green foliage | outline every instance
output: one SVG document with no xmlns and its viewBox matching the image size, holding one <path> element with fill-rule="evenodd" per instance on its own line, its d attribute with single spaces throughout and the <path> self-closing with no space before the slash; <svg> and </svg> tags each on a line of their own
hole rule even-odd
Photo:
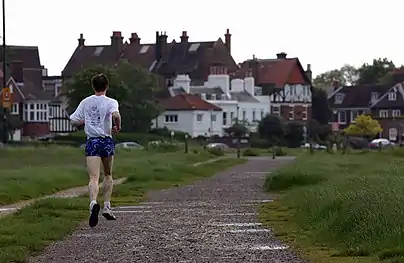
<svg viewBox="0 0 404 263">
<path fill-rule="evenodd" d="M 160 136 L 166 138 L 171 138 L 171 133 L 172 131 L 165 127 L 163 128 L 158 128 L 150 130 L 149 134 L 152 134 Z M 186 136 L 188 136 L 188 138 L 191 138 L 191 136 L 187 133 L 180 131 L 174 131 L 174 139 L 178 141 L 184 141 Z"/>
<path fill-rule="evenodd" d="M 180 150 L 180 146 L 176 143 L 175 142 L 161 141 L 153 141 L 148 143 L 148 150 L 153 150 L 159 152 L 175 152 Z"/>
<path fill-rule="evenodd" d="M 350 124 L 346 129 L 344 129 L 345 133 L 349 136 L 362 136 L 366 137 L 371 138 L 375 136 L 382 131 L 382 129 L 378 121 L 373 119 L 372 118 L 371 116 L 367 115 L 360 115 L 355 119 L 355 123 Z"/>
<path fill-rule="evenodd" d="M 225 129 L 225 132 L 231 136 L 236 138 L 240 138 L 246 135 L 249 131 L 245 124 L 246 123 L 240 122 L 236 122 L 231 126 Z"/>
<path fill-rule="evenodd" d="M 260 122 L 258 126 L 258 130 L 261 138 L 265 138 L 266 139 L 273 144 L 279 144 L 282 139 L 284 138 L 285 132 L 286 127 L 283 121 L 280 117 L 272 115 L 266 115 Z"/>
<path fill-rule="evenodd" d="M 376 59 L 373 59 L 373 63 L 371 64 L 365 63 L 358 69 L 359 75 L 358 84 L 373 84 L 380 83 L 380 80 L 385 81 L 383 78 L 389 72 L 396 68 L 395 67 L 394 63 L 386 58 L 380 58 Z"/>
<path fill-rule="evenodd" d="M 269 148 L 268 152 L 272 154 L 275 151 L 276 156 L 287 156 L 287 152 L 281 147 L 271 147 L 273 148 Z"/>
<path fill-rule="evenodd" d="M 303 129 L 303 125 L 299 123 L 293 122 L 286 124 L 286 130 L 285 139 L 288 145 L 288 147 L 293 148 L 301 147 L 299 146 L 304 142 L 304 137 L 303 133 L 304 131 Z"/>
<path fill-rule="evenodd" d="M 92 94 L 91 81 L 92 76 L 99 73 L 103 73 L 107 75 L 110 81 L 110 87 L 107 92 L 109 96 L 118 100 L 122 117 L 123 127 L 123 131 L 140 132 L 149 130 L 151 122 L 158 114 L 159 110 L 154 101 L 154 94 L 159 91 L 157 78 L 140 67 L 135 67 L 127 62 L 120 62 L 116 67 L 112 68 L 104 66 L 97 66 L 86 69 L 76 74 L 64 84 L 63 91 L 69 102 L 69 111 L 72 112 L 83 98 Z"/>
<path fill-rule="evenodd" d="M 331 87 L 334 81 L 338 82 L 342 85 L 355 85 L 358 79 L 358 71 L 354 66 L 346 64 L 347 65 L 345 65 L 339 69 L 330 70 L 315 77 L 313 81 L 313 86 L 317 88 L 322 88 Z"/>
<path fill-rule="evenodd" d="M 217 147 L 213 148 L 208 148 L 207 150 L 211 155 L 218 156 L 224 156 L 225 154 L 223 149 L 219 148 L 215 148 Z"/>
<path fill-rule="evenodd" d="M 327 96 L 327 94 L 324 89 L 317 88 L 313 88 L 312 91 L 312 118 L 316 120 L 321 125 L 326 125 L 330 121 L 332 114 L 332 113 Z"/>
<path fill-rule="evenodd" d="M 260 153 L 257 151 L 251 148 L 247 148 L 249 149 L 244 150 L 242 155 L 245 156 L 260 156 Z"/>
</svg>

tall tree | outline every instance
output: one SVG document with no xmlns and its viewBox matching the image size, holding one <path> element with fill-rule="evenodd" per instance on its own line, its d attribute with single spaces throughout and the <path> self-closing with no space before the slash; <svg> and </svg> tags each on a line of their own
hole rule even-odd
<svg viewBox="0 0 404 263">
<path fill-rule="evenodd" d="M 284 122 L 280 117 L 272 115 L 266 115 L 260 122 L 258 126 L 258 130 L 261 138 L 265 138 L 266 139 L 273 144 L 278 144 L 284 140 L 285 133 L 286 129 L 285 123 Z"/>
<path fill-rule="evenodd" d="M 120 109 L 122 117 L 123 127 L 123 131 L 141 132 L 150 129 L 151 124 L 151 120 L 157 116 L 159 110 L 157 106 L 154 102 L 154 94 L 159 91 L 157 78 L 153 75 L 139 67 L 135 67 L 127 62 L 121 62 L 113 68 L 101 66 L 97 66 L 86 69 L 74 75 L 64 86 L 64 93 L 68 99 L 69 111 L 72 112 L 83 98 L 92 94 L 91 83 L 91 77 L 99 73 L 103 73 L 107 75 L 110 82 L 110 86 L 108 90 L 108 95 L 113 98 L 117 99 L 120 104 Z"/>
<path fill-rule="evenodd" d="M 358 70 L 359 74 L 358 84 L 374 84 L 387 81 L 383 78 L 387 74 L 395 69 L 395 67 L 394 63 L 386 58 L 380 58 L 378 59 L 373 59 L 373 63 L 371 64 L 366 63 L 361 66 Z"/>
<path fill-rule="evenodd" d="M 328 101 L 327 94 L 324 89 L 317 88 L 313 88 L 312 91 L 312 118 L 318 121 L 319 124 L 322 125 L 328 124 L 330 120 L 331 116 L 331 110 Z"/>
<path fill-rule="evenodd" d="M 321 88 L 329 87 L 334 83 L 332 82 L 336 81 L 343 85 L 354 85 L 358 79 L 358 71 L 355 67 L 351 65 L 345 64 L 345 65 L 340 68 L 341 69 L 336 69 L 325 72 L 317 76 L 316 77 L 313 81 L 313 86 Z"/>
</svg>

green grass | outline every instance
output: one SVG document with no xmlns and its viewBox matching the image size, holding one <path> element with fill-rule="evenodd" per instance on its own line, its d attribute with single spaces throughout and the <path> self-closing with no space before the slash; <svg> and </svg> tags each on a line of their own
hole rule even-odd
<svg viewBox="0 0 404 263">
<path fill-rule="evenodd" d="M 0 163 L 1 171 L 0 178 L 1 182 L 0 187 L 0 205 L 11 204 L 20 201 L 38 198 L 39 197 L 49 195 L 58 191 L 88 184 L 88 175 L 84 167 L 85 159 L 82 149 L 70 147 L 46 147 L 30 148 L 9 148 L 0 150 Z M 117 157 L 114 168 L 114 178 L 130 176 L 137 173 L 144 166 L 150 165 L 152 166 L 159 162 L 171 162 L 179 160 L 189 163 L 207 160 L 212 156 L 202 151 L 196 154 L 192 152 L 186 155 L 180 152 L 170 153 L 158 153 L 138 150 L 130 151 L 123 149 L 116 152 Z"/>
<path fill-rule="evenodd" d="M 13 215 L 0 217 L 0 263 L 19 262 L 26 262 L 27 258 L 35 254 L 51 243 L 64 237 L 75 230 L 82 221 L 87 219 L 88 213 L 88 199 L 84 197 L 65 199 L 46 199 L 38 201 Z M 242 159 L 225 159 L 215 162 L 198 166 L 192 166 L 190 164 L 213 158 L 205 152 L 184 154 L 180 152 L 174 153 L 150 153 L 126 152 L 122 151 L 117 159 L 117 169 L 129 178 L 124 184 L 115 186 L 112 201 L 113 205 L 134 204 L 143 199 L 145 194 L 148 190 L 179 186 L 195 180 L 204 178 L 232 166 L 246 161 Z M 81 162 L 81 169 L 85 170 Z M 88 178 L 84 175 L 86 182 Z M 24 157 L 29 158 L 29 155 Z"/>
<path fill-rule="evenodd" d="M 346 155 L 322 153 L 311 156 L 307 154 L 301 156 L 291 165 L 283 168 L 268 177 L 265 184 L 266 191 L 279 193 L 279 198 L 274 202 L 263 207 L 260 214 L 261 220 L 274 229 L 280 238 L 293 246 L 314 263 L 319 262 L 397 262 L 404 262 L 404 164 L 403 151 L 399 149 L 380 153 L 376 152 L 352 152 Z"/>
</svg>

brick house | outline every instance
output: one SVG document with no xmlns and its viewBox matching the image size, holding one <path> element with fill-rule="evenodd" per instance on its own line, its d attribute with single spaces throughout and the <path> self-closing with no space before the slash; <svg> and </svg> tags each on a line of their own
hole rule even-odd
<svg viewBox="0 0 404 263">
<path fill-rule="evenodd" d="M 176 40 L 168 41 L 168 36 L 164 33 L 156 32 L 155 43 L 142 43 L 140 38 L 136 33 L 132 33 L 129 42 L 125 41 L 120 31 L 113 31 L 110 44 L 106 45 L 86 45 L 82 33 L 78 41 L 78 45 L 64 69 L 62 75 L 64 79 L 71 77 L 73 74 L 84 68 L 99 64 L 113 66 L 120 60 L 126 60 L 135 65 L 138 65 L 153 73 L 158 74 L 161 78 L 161 84 L 165 87 L 172 86 L 175 77 L 179 74 L 188 74 L 194 83 L 204 83 L 211 71 L 211 68 L 219 65 L 226 68 L 227 72 L 235 72 L 239 69 L 231 54 L 231 33 L 227 30 L 224 43 L 221 38 L 214 41 L 207 41 L 191 42 L 186 31 L 183 31 L 178 43 Z"/>
<path fill-rule="evenodd" d="M 377 119 L 379 122 L 383 130 L 380 136 L 396 142 L 402 141 L 400 134 L 403 134 L 404 123 L 404 119 L 402 118 L 404 110 L 404 91 L 402 82 L 394 85 L 368 85 L 346 86 L 340 86 L 335 88 L 334 92 L 330 94 L 329 99 L 330 106 L 333 111 L 333 122 L 338 122 L 341 129 L 348 127 L 355 119 L 358 115 L 365 114 L 371 114 L 372 118 Z"/>
<path fill-rule="evenodd" d="M 262 88 L 260 95 L 268 95 L 270 100 L 271 110 L 271 114 L 280 116 L 287 121 L 295 121 L 304 123 L 311 118 L 311 66 L 307 64 L 307 71 L 304 70 L 298 58 L 287 58 L 287 54 L 282 52 L 277 54 L 277 59 L 258 59 L 254 57 L 252 60 L 248 60 L 240 64 L 239 75 L 244 75 L 249 69 L 256 81 L 256 85 Z"/>
<path fill-rule="evenodd" d="M 49 105 L 52 103 L 56 104 L 60 103 L 58 99 L 54 98 L 52 94 L 44 91 L 42 77 L 43 79 L 44 68 L 40 62 L 38 47 L 26 46 L 7 46 L 7 75 L 5 76 L 7 80 L 7 87 L 10 88 L 13 104 L 10 110 L 10 115 L 15 116 L 19 116 L 22 123 L 22 128 L 15 131 L 13 138 L 15 140 L 19 140 L 25 137 L 36 138 L 49 135 L 51 133 L 50 128 L 51 111 Z M 0 76 L 3 78 L 3 71 Z"/>
</svg>

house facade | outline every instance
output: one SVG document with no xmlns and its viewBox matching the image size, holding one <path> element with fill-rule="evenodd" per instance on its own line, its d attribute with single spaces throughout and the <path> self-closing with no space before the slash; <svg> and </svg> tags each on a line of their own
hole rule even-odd
<svg viewBox="0 0 404 263">
<path fill-rule="evenodd" d="M 370 114 L 374 119 L 378 120 L 383 130 L 380 136 L 395 142 L 401 142 L 404 131 L 403 112 L 404 114 L 404 94 L 403 83 L 400 82 L 394 85 L 368 85 L 346 86 L 339 86 L 335 87 L 333 92 L 329 96 L 329 103 L 333 113 L 333 122 L 338 123 L 340 129 L 346 128 L 353 123 L 358 115 L 365 114 Z"/>
<path fill-rule="evenodd" d="M 204 101 L 214 105 L 222 110 L 221 116 L 213 116 L 214 124 L 209 124 L 212 128 L 207 136 L 217 135 L 222 136 L 224 133 L 224 129 L 230 127 L 236 120 L 245 123 L 251 131 L 256 131 L 259 121 L 270 112 L 270 104 L 268 96 L 257 95 L 257 91 L 261 88 L 255 86 L 254 78 L 248 74 L 244 79 L 239 78 L 231 79 L 225 69 L 217 71 L 213 70 L 204 85 L 198 86 L 193 86 L 189 75 L 178 75 L 174 81 L 174 85 L 168 89 L 172 97 L 181 94 L 189 94 L 197 96 Z"/>
<path fill-rule="evenodd" d="M 246 61 L 240 64 L 240 69 L 238 74 L 245 74 L 246 71 L 250 71 L 260 89 L 259 94 L 263 96 L 268 96 L 271 107 L 271 114 L 279 116 L 287 121 L 300 122 L 304 123 L 311 118 L 311 66 L 307 64 L 307 70 L 303 70 L 298 58 L 287 58 L 287 54 L 282 52 L 278 54 L 276 59 L 260 59 L 254 58 Z"/>
</svg>

